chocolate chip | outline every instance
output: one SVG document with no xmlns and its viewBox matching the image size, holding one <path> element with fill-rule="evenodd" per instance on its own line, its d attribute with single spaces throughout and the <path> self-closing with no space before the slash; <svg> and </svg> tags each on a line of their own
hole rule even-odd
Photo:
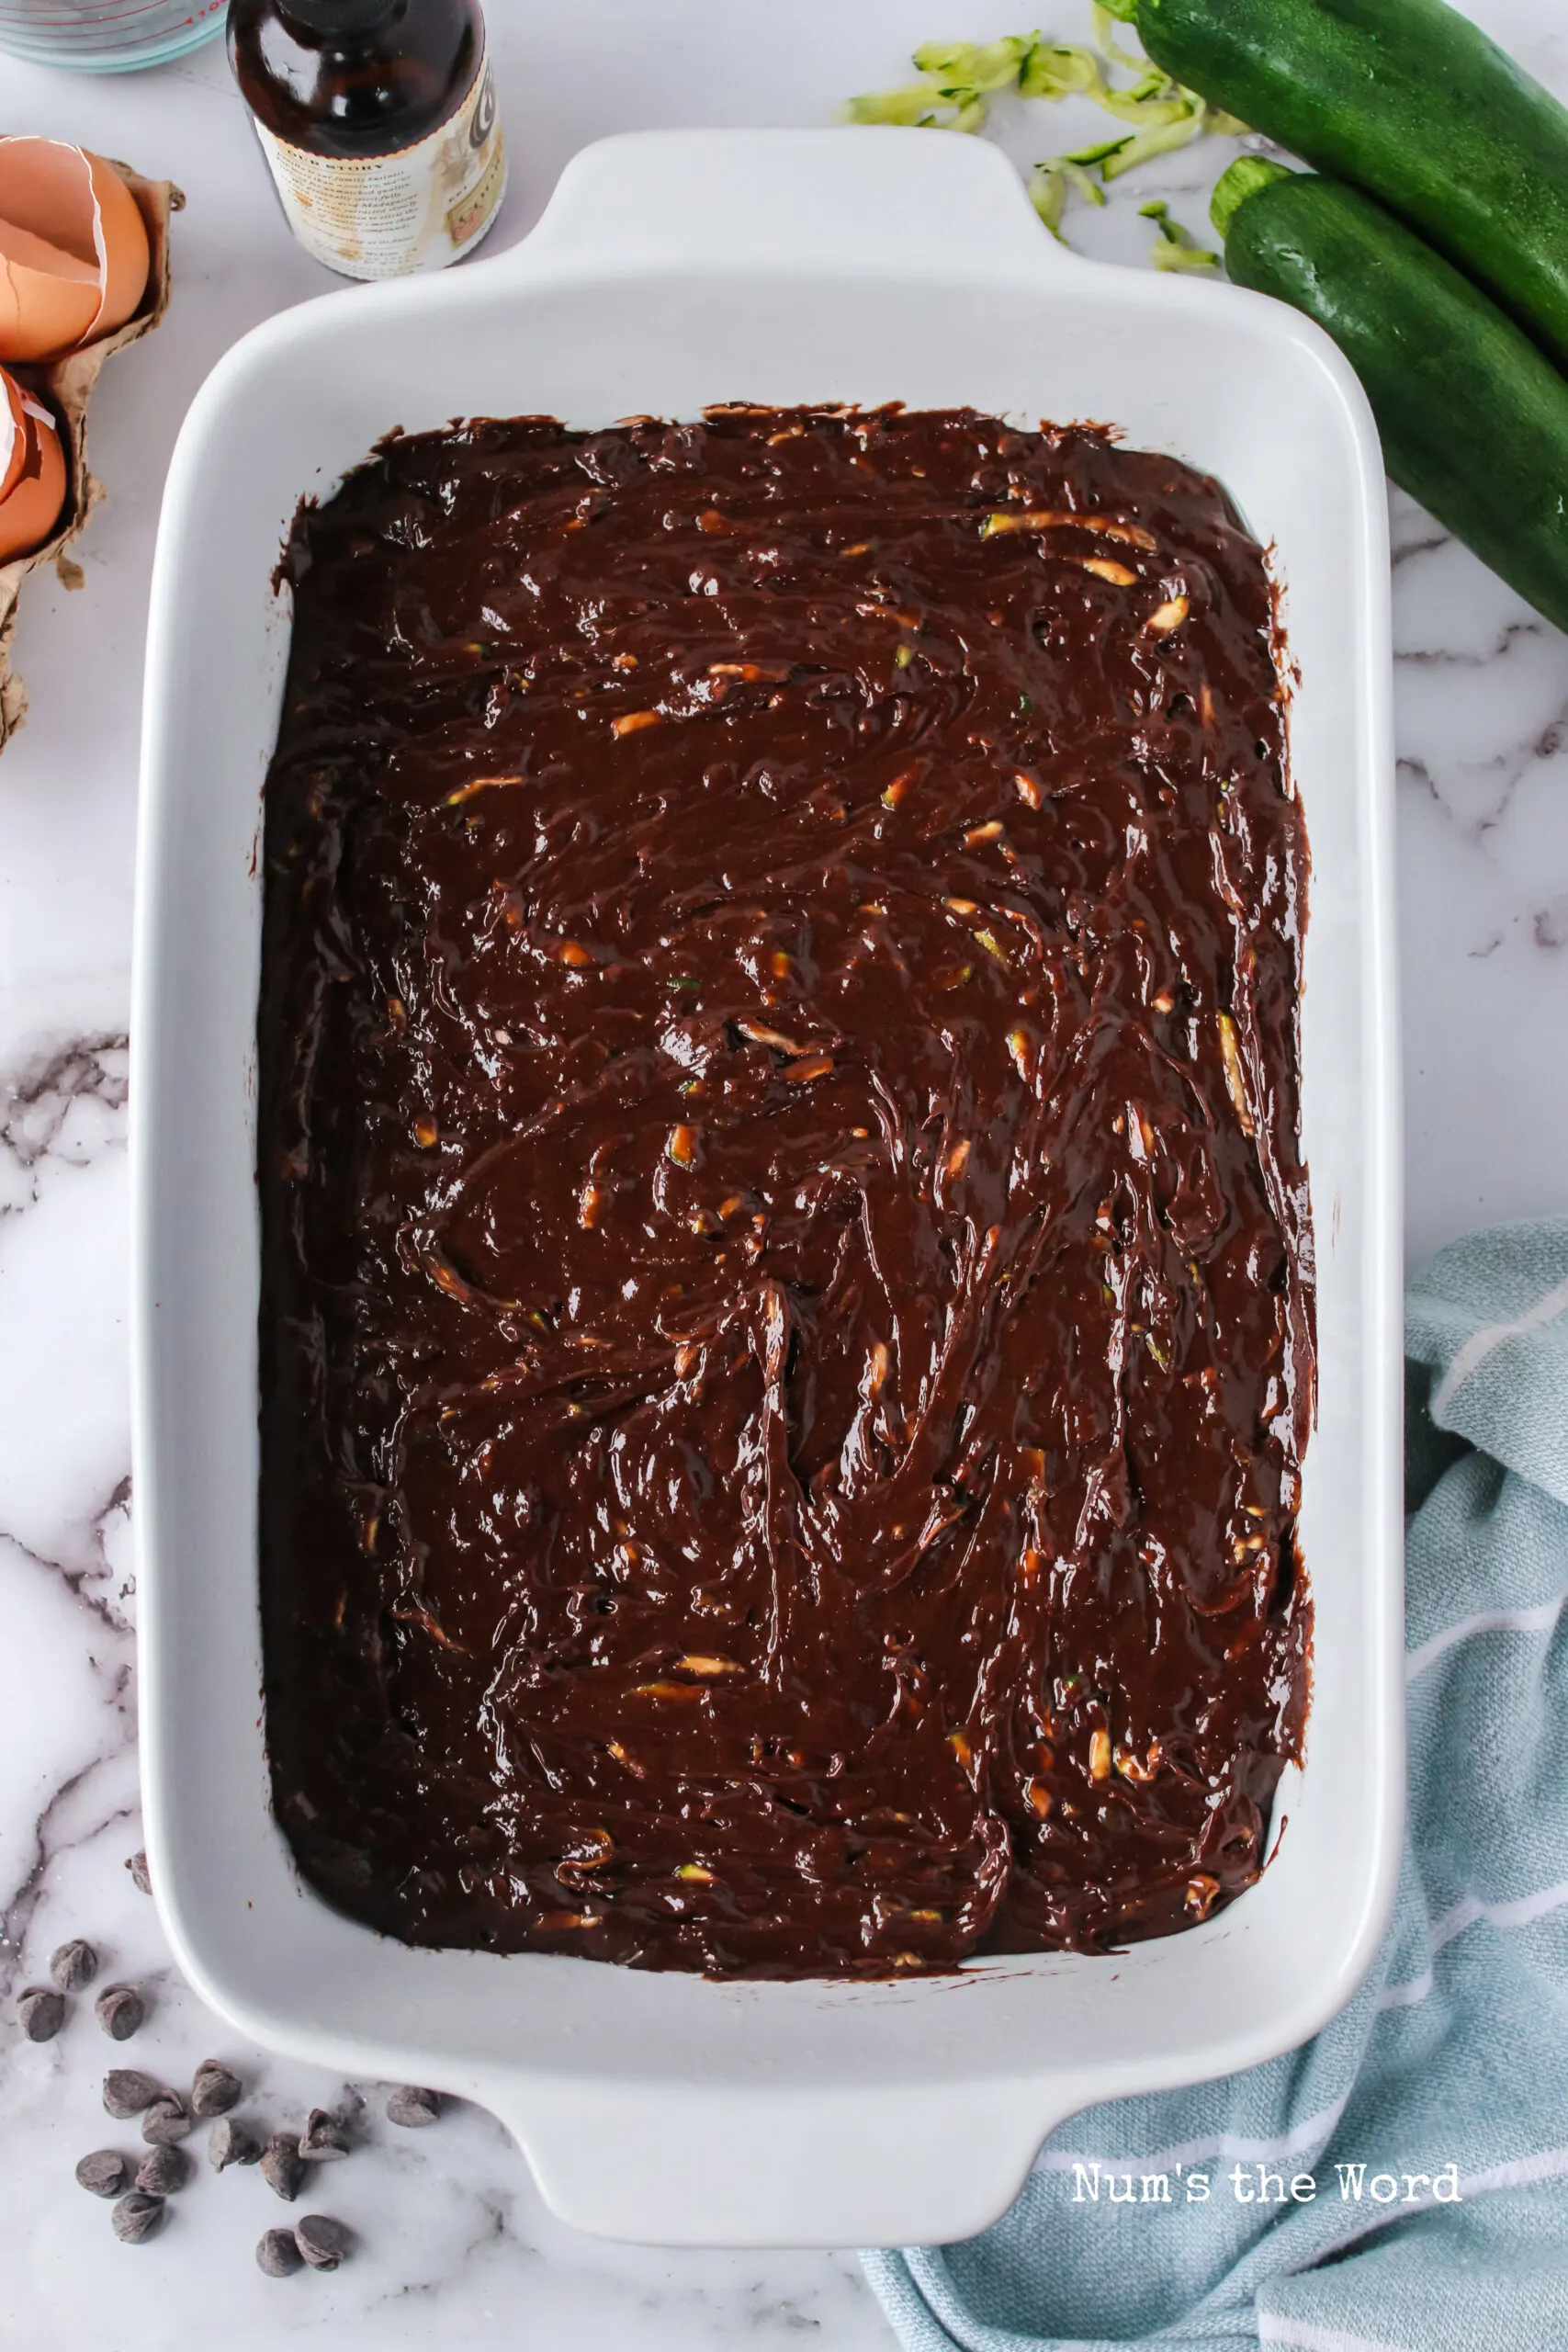
<svg viewBox="0 0 1568 2352">
<path fill-rule="evenodd" d="M 190 2104 L 194 2114 L 203 2120 L 224 2115 L 236 2106 L 243 2095 L 243 2086 L 237 2075 L 220 2062 L 211 2059 L 202 2062 L 196 2071 L 190 2095 Z"/>
<path fill-rule="evenodd" d="M 162 2227 L 167 2211 L 163 2198 L 133 2191 L 120 2199 L 113 2210 L 111 2220 L 116 2235 L 125 2244 L 139 2244 L 153 2235 Z"/>
<path fill-rule="evenodd" d="M 162 2091 L 143 2113 L 141 2128 L 143 2140 L 152 2145 L 166 2145 L 186 2139 L 192 2132 L 194 2120 L 185 2100 L 176 2092 Z"/>
<path fill-rule="evenodd" d="M 50 1972 L 54 1984 L 63 1993 L 79 1991 L 92 1982 L 98 1970 L 99 1959 L 95 1947 L 85 1939 L 75 1939 L 62 1944 L 50 1958 Z"/>
<path fill-rule="evenodd" d="M 113 2069 L 105 2077 L 102 2095 L 105 2109 L 118 2120 L 129 2119 L 146 2109 L 163 2095 L 159 2085 L 145 2074 L 134 2069 Z"/>
<path fill-rule="evenodd" d="M 441 2112 L 438 2094 L 426 2088 L 404 2086 L 393 2089 L 386 2102 L 385 2111 L 391 2123 L 407 2128 L 420 2128 L 436 2122 Z"/>
<path fill-rule="evenodd" d="M 260 2159 L 261 2175 L 283 2201 L 294 2201 L 304 2178 L 306 2167 L 299 2155 L 298 2139 L 288 2133 L 275 2132 L 268 2139 Z"/>
<path fill-rule="evenodd" d="M 224 2119 L 214 2125 L 208 2143 L 209 2160 L 214 2169 L 220 2172 L 231 2165 L 249 2165 L 256 2163 L 262 2154 L 260 2145 L 244 2125 L 231 2119 Z"/>
<path fill-rule="evenodd" d="M 259 2268 L 268 2277 L 283 2277 L 294 2274 L 301 2268 L 304 2258 L 291 2232 L 284 2228 L 273 2228 L 265 2233 L 256 2246 L 255 2258 Z"/>
<path fill-rule="evenodd" d="M 300 2136 L 298 2144 L 300 2157 L 310 2162 L 336 2160 L 348 2153 L 349 2143 L 347 2134 L 341 2123 L 326 2110 L 316 2109 L 310 2112 L 305 2131 Z"/>
<path fill-rule="evenodd" d="M 189 2177 L 189 2159 L 181 2148 L 173 2145 L 163 2144 L 152 2147 L 141 2160 L 135 2174 L 135 2188 L 147 2194 L 164 2197 L 183 2188 Z"/>
<path fill-rule="evenodd" d="M 28 1987 L 17 1999 L 17 2017 L 28 2040 L 39 2043 L 52 2040 L 58 2033 L 65 2018 L 65 2002 L 58 1991 L 44 1987 Z"/>
<path fill-rule="evenodd" d="M 128 1858 L 125 1866 L 130 1873 L 133 1883 L 141 1892 L 147 1894 L 151 1894 L 151 1883 L 145 1851 L 141 1850 Z"/>
<path fill-rule="evenodd" d="M 125 2188 L 129 2173 L 127 2160 L 116 2151 L 101 2150 L 84 2156 L 76 2165 L 75 2177 L 78 2183 L 91 2193 L 101 2198 L 118 2197 Z"/>
<path fill-rule="evenodd" d="M 95 2013 L 103 2030 L 115 2041 L 124 2041 L 134 2035 L 144 2022 L 145 2009 L 141 1996 L 133 1987 L 122 1984 L 107 1986 L 98 1996 L 95 2004 Z"/>
<path fill-rule="evenodd" d="M 351 2235 L 342 2223 L 326 2215 L 311 2214 L 302 2218 L 294 2233 L 299 2253 L 312 2268 L 322 2271 L 333 2271 L 350 2252 Z"/>
</svg>

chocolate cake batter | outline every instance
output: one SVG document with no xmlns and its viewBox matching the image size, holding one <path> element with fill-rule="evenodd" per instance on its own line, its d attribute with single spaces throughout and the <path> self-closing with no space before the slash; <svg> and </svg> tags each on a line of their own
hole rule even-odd
<svg viewBox="0 0 1568 2352">
<path fill-rule="evenodd" d="M 1287 786 L 1265 564 L 1213 481 L 1085 429 L 1022 433 L 982 415 L 732 411 L 584 435 L 531 418 L 394 440 L 292 531 L 293 652 L 267 797 L 260 1079 L 262 1554 L 268 1736 L 277 1811 L 307 1877 L 344 1910 L 403 1938 L 747 1975 L 885 1975 L 995 1951 L 1107 1947 L 1203 1919 L 1258 1873 L 1275 1781 L 1304 1725 L 1310 1619 L 1294 1526 L 1313 1380 L 1311 1238 L 1297 1133 L 1296 999 L 1307 851 Z"/>
</svg>

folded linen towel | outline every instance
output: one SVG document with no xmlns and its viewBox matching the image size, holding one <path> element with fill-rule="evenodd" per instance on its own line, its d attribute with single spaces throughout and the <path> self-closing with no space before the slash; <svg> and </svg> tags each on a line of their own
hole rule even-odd
<svg viewBox="0 0 1568 2352">
<path fill-rule="evenodd" d="M 1229 2352 L 1256 2345 L 1294 2352 L 1563 2352 L 1568 2327 L 1568 1218 L 1479 1233 L 1445 1250 L 1407 1296 L 1407 1639 L 1409 1815 L 1397 1911 L 1372 1974 L 1348 2008 L 1312 2042 L 1263 2066 L 1183 2092 L 1123 2100 L 1080 2114 L 1052 2135 L 1015 2206 L 993 2229 L 959 2245 L 865 2254 L 867 2275 L 909 2352 Z M 1143 2183 L 1165 2175 L 1169 2204 Z"/>
</svg>

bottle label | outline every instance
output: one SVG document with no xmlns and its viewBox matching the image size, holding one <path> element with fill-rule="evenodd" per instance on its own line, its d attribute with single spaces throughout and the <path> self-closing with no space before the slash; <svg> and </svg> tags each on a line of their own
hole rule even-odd
<svg viewBox="0 0 1568 2352">
<path fill-rule="evenodd" d="M 310 255 L 340 273 L 358 279 L 380 279 L 446 266 L 477 245 L 493 221 L 506 186 L 506 160 L 491 67 L 486 58 L 463 105 L 436 131 L 406 149 L 358 160 L 313 154 L 281 140 L 258 121 L 254 124 L 290 227 Z"/>
</svg>

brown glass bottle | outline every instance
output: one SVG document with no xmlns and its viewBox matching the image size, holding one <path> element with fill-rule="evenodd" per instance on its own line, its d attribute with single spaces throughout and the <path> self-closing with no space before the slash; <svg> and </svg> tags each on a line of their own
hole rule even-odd
<svg viewBox="0 0 1568 2352">
<path fill-rule="evenodd" d="M 493 219 L 504 184 L 505 165 L 479 0 L 231 0 L 226 34 L 232 70 L 254 119 L 289 225 L 314 255 L 346 275 L 376 278 L 443 265 L 472 248 Z"/>
</svg>

